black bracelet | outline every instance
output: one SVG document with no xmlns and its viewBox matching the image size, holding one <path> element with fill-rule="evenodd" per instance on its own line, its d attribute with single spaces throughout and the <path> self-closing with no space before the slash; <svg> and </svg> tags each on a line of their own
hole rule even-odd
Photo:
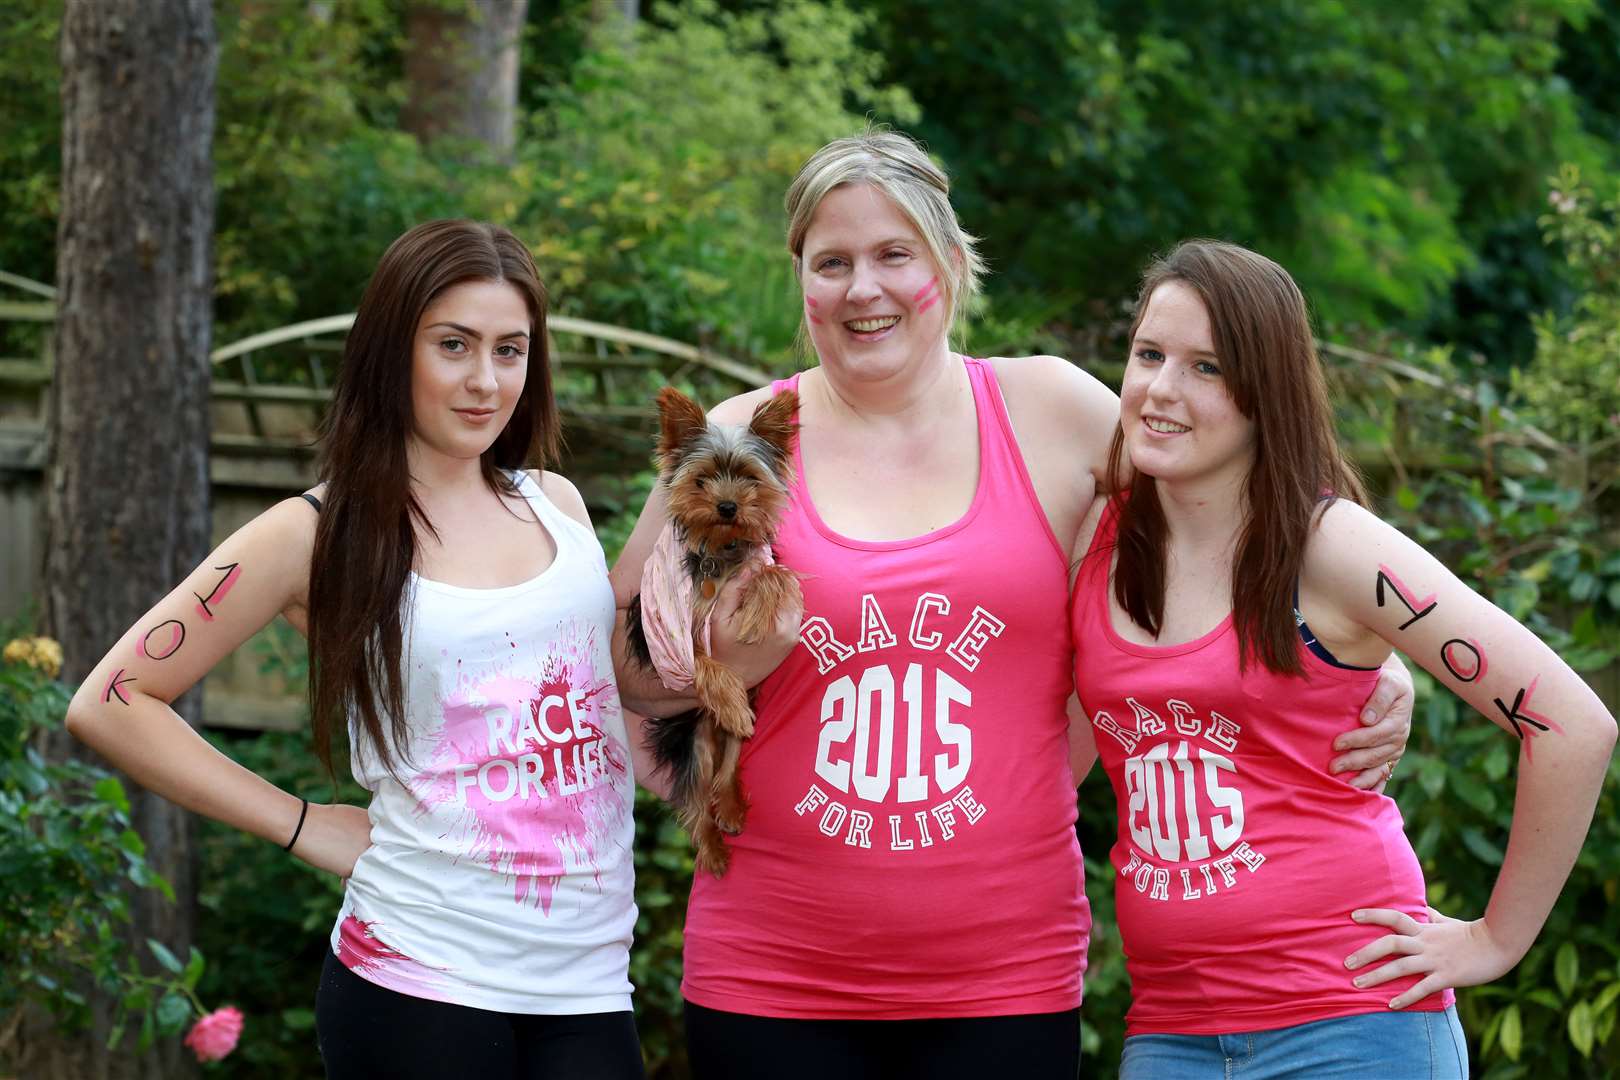
<svg viewBox="0 0 1620 1080">
<path fill-rule="evenodd" d="M 307 799 L 301 798 L 301 809 L 299 819 L 296 827 L 291 838 L 284 847 L 283 851 L 290 852 L 298 839 L 305 822 L 310 803 Z"/>
</svg>

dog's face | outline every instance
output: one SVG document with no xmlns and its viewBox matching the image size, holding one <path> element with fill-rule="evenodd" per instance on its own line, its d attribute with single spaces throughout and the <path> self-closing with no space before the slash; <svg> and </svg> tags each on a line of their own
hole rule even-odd
<svg viewBox="0 0 1620 1080">
<path fill-rule="evenodd" d="M 757 406 L 748 426 L 711 425 L 700 407 L 675 389 L 666 387 L 657 395 L 661 427 L 657 456 L 671 517 L 681 526 L 688 549 L 713 553 L 742 552 L 742 546 L 768 541 L 786 505 L 792 474 L 792 450 L 796 427 L 792 418 L 798 407 L 797 394 L 788 390 Z"/>
</svg>

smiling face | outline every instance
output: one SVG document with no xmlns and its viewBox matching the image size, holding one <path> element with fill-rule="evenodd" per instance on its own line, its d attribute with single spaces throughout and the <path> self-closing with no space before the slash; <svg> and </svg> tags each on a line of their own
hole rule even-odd
<svg viewBox="0 0 1620 1080">
<path fill-rule="evenodd" d="M 490 448 L 511 417 L 526 383 L 531 317 L 523 295 L 507 281 L 468 281 L 447 288 L 428 305 L 417 325 L 413 342 L 411 383 L 414 448 L 461 460 L 477 458 Z"/>
<path fill-rule="evenodd" d="M 823 365 L 855 378 L 874 380 L 891 377 L 945 349 L 947 310 L 939 271 L 920 235 L 905 214 L 877 188 L 867 184 L 851 184 L 833 189 L 822 199 L 805 234 L 799 271 L 810 338 Z"/>
<path fill-rule="evenodd" d="M 1221 369 L 1223 360 L 1216 354 L 1209 312 L 1197 292 L 1180 281 L 1170 280 L 1159 286 L 1150 297 L 1135 333 L 1121 391 L 1121 426 L 1133 468 L 1162 482 L 1215 481 L 1241 484 L 1253 463 L 1255 452 L 1255 423 L 1241 413 L 1229 394 Z"/>
</svg>

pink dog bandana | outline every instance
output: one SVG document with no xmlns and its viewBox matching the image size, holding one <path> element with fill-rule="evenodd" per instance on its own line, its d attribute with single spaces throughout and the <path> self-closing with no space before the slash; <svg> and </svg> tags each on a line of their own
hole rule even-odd
<svg viewBox="0 0 1620 1080">
<path fill-rule="evenodd" d="M 666 523 L 643 569 L 641 588 L 641 612 L 643 628 L 653 662 L 663 684 L 673 692 L 690 690 L 695 683 L 695 655 L 692 618 L 695 600 L 693 581 L 685 566 L 685 549 L 676 536 L 673 523 Z M 761 544 L 738 571 L 745 580 L 761 567 L 773 561 L 769 544 Z M 700 630 L 702 647 L 707 654 L 710 650 L 710 620 L 706 618 Z"/>
</svg>

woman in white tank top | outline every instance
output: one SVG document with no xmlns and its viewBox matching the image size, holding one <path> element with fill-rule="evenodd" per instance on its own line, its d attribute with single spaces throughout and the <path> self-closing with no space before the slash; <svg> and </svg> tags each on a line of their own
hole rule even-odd
<svg viewBox="0 0 1620 1080">
<path fill-rule="evenodd" d="M 628 948 L 635 919 L 631 846 L 634 775 L 609 652 L 615 610 L 603 555 L 576 489 L 556 473 L 522 470 L 555 457 L 559 431 L 546 347 L 544 291 L 528 251 L 508 231 L 476 222 L 422 224 L 399 238 L 382 258 L 358 310 L 323 431 L 322 485 L 272 508 L 237 532 L 122 637 L 74 696 L 67 726 L 143 785 L 183 806 L 261 836 L 347 881 L 317 999 L 317 1028 L 328 1077 L 636 1077 L 643 1071 L 629 1004 Z M 310 639 L 312 724 L 317 752 L 329 762 L 333 724 L 348 725 L 355 778 L 372 792 L 371 806 L 315 805 L 280 790 L 216 752 L 168 706 L 278 612 Z"/>
</svg>

